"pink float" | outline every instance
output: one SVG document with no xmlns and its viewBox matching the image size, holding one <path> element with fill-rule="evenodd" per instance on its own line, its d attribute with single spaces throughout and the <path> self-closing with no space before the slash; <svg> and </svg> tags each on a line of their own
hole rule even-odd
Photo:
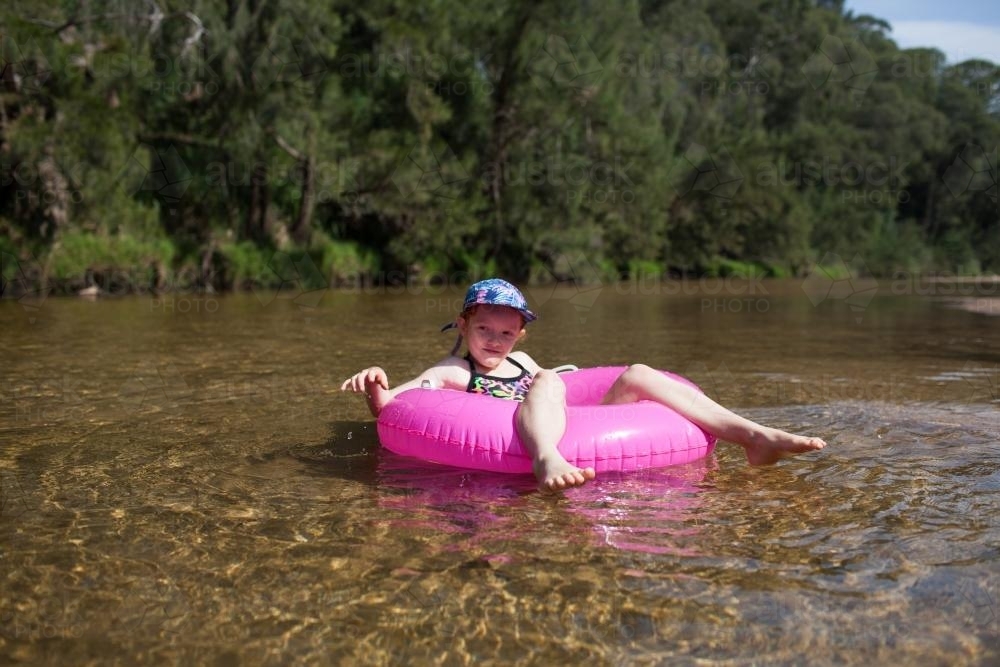
<svg viewBox="0 0 1000 667">
<path fill-rule="evenodd" d="M 717 440 L 676 412 L 657 403 L 648 401 L 618 405 L 600 405 L 599 401 L 625 367 L 601 367 L 583 369 L 560 374 L 566 385 L 567 403 L 567 428 L 558 448 L 568 461 L 580 467 L 593 466 L 598 472 L 613 471 L 623 472 L 688 463 L 709 456 Z M 451 466 L 509 473 L 528 473 L 532 471 L 531 461 L 517 433 L 515 415 L 519 403 L 482 395 L 450 390 L 414 389 L 400 394 L 382 409 L 377 422 L 378 435 L 383 445 L 395 453 Z M 692 386 L 696 386 L 681 376 L 664 371 L 667 376 Z"/>
</svg>

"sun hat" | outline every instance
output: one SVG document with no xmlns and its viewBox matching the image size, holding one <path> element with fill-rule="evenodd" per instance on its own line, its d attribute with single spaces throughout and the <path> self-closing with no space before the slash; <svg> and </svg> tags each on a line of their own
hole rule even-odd
<svg viewBox="0 0 1000 667">
<path fill-rule="evenodd" d="M 518 311 L 526 322 L 534 321 L 537 317 L 527 306 L 527 301 L 519 289 L 512 284 L 502 279 L 496 278 L 489 278 L 475 283 L 469 287 L 466 293 L 462 309 L 463 312 L 476 305 L 490 305 L 510 307 Z M 458 326 L 454 321 L 442 327 L 442 331 Z"/>
</svg>

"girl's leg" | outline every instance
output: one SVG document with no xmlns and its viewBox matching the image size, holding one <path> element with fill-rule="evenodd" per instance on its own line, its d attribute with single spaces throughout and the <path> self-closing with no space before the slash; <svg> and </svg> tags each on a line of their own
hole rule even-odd
<svg viewBox="0 0 1000 667">
<path fill-rule="evenodd" d="M 755 423 L 728 410 L 692 387 L 672 379 L 644 364 L 635 364 L 626 369 L 609 390 L 601 402 L 607 404 L 618 404 L 646 400 L 655 401 L 673 409 L 716 437 L 742 446 L 751 465 L 771 464 L 788 455 L 822 449 L 827 444 L 820 438 L 795 435 Z"/>
<path fill-rule="evenodd" d="M 565 385 L 555 372 L 541 369 L 535 376 L 530 390 L 517 412 L 516 420 L 517 428 L 523 442 L 533 458 L 533 467 L 535 475 L 542 487 L 549 490 L 557 490 L 580 485 L 596 476 L 593 468 L 581 469 L 568 463 L 556 448 L 565 431 L 566 421 Z"/>
</svg>

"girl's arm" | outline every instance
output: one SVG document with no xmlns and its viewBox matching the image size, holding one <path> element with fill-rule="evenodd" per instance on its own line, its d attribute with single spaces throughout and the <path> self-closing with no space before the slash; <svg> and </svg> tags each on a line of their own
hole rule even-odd
<svg viewBox="0 0 1000 667">
<path fill-rule="evenodd" d="M 389 402 L 396 392 L 389 390 L 387 373 L 380 367 L 375 366 L 367 368 L 355 374 L 342 383 L 341 390 L 364 394 L 368 406 L 373 415 L 377 417 L 384 405 Z"/>
<path fill-rule="evenodd" d="M 410 389 L 422 387 L 426 381 L 433 389 L 452 389 L 465 390 L 469 376 L 468 368 L 460 358 L 448 357 L 411 380 L 402 383 L 390 389 L 386 372 L 381 367 L 371 367 L 358 372 L 342 384 L 341 390 L 364 394 L 370 411 L 377 418 L 383 408 L 398 394 Z"/>
</svg>

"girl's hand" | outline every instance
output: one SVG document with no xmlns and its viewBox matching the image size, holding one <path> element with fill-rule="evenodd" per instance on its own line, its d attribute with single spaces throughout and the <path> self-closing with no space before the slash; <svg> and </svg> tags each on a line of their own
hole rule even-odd
<svg viewBox="0 0 1000 667">
<path fill-rule="evenodd" d="M 345 381 L 341 386 L 341 391 L 348 391 L 359 393 L 371 394 L 372 389 L 376 386 L 386 390 L 388 389 L 388 380 L 386 372 L 379 366 L 367 368 L 357 373 Z"/>
</svg>

